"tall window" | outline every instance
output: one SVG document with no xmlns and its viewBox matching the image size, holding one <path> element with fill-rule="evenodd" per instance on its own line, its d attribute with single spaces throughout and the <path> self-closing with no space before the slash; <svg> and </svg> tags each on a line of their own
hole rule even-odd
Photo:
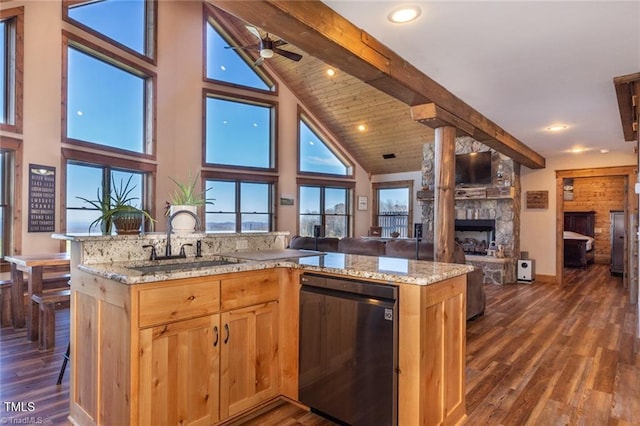
<svg viewBox="0 0 640 426">
<path fill-rule="evenodd" d="M 22 132 L 22 109 L 23 65 L 22 42 L 24 38 L 24 7 L 9 9 L 0 8 L 0 128 L 18 133 Z"/>
<path fill-rule="evenodd" d="M 206 231 L 213 232 L 270 232 L 273 228 L 273 210 L 272 206 L 273 194 L 273 184 L 266 182 L 256 182 L 236 180 L 222 180 L 206 179 L 205 183 L 208 196 L 214 198 L 213 205 L 206 205 L 205 215 Z"/>
<path fill-rule="evenodd" d="M 70 45 L 67 50 L 68 54 L 67 79 L 67 100 L 66 122 L 67 137 L 73 140 L 91 143 L 114 149 L 129 151 L 142 154 L 148 150 L 146 141 L 148 137 L 145 131 L 149 120 L 146 109 L 147 101 L 146 87 L 148 78 L 141 74 L 136 74 L 117 66 L 113 63 L 107 62 L 76 46 Z"/>
<path fill-rule="evenodd" d="M 22 203 L 22 190 L 20 169 L 19 165 L 23 164 L 22 147 L 22 141 L 8 137 L 1 137 L 0 142 L 0 252 L 0 264 L 4 262 L 4 255 L 15 254 L 14 250 L 20 250 L 22 220 L 21 215 L 17 215 L 14 209 Z"/>
<path fill-rule="evenodd" d="M 209 22 L 206 26 L 207 43 L 206 54 L 206 78 L 235 85 L 242 86 L 265 91 L 271 91 L 275 89 L 275 85 L 271 82 L 261 70 L 251 64 L 247 55 L 243 55 L 240 50 L 229 48 L 234 45 L 230 38 L 223 36 L 220 28 L 216 28 L 215 23 Z"/>
<path fill-rule="evenodd" d="M 349 188 L 315 185 L 299 185 L 299 235 L 304 236 L 313 236 L 313 232 L 314 226 L 319 225 L 324 236 L 341 238 L 349 235 L 350 211 L 350 192 Z"/>
<path fill-rule="evenodd" d="M 78 198 L 80 197 L 95 201 L 99 196 L 103 199 L 108 198 L 114 185 L 125 184 L 131 176 L 130 187 L 135 187 L 130 195 L 137 203 L 136 207 L 145 208 L 143 200 L 145 185 L 144 173 L 136 171 L 117 169 L 110 166 L 69 161 L 66 170 L 67 181 L 66 194 L 66 215 L 67 233 L 101 233 L 102 229 L 95 223 L 90 229 L 90 224 L 100 216 L 100 212 L 90 204 Z"/>
<path fill-rule="evenodd" d="M 391 237 L 393 232 L 404 238 L 411 237 L 411 223 L 410 219 L 412 216 L 412 182 L 408 181 L 404 182 L 400 182 L 378 183 L 373 185 L 375 196 L 374 202 L 375 206 L 375 216 L 374 223 L 382 228 L 382 237 Z"/>
<path fill-rule="evenodd" d="M 154 28 L 150 23 L 154 21 L 153 17 L 155 9 L 155 2 L 142 0 L 103 0 L 99 1 L 89 1 L 70 5 L 65 11 L 73 24 L 103 36 L 118 44 L 139 54 L 149 57 L 153 57 L 153 40 Z"/>
<path fill-rule="evenodd" d="M 11 190 L 12 182 L 11 151 L 0 151 L 0 238 L 1 242 L 0 249 L 0 262 L 4 256 L 10 254 L 10 243 L 12 239 L 11 224 Z"/>
<path fill-rule="evenodd" d="M 275 109 L 274 105 L 252 101 L 206 96 L 206 130 L 205 139 L 206 163 L 214 165 L 269 169 L 274 168 L 274 137 Z"/>
<path fill-rule="evenodd" d="M 352 166 L 344 159 L 335 152 L 330 147 L 318 134 L 304 118 L 299 118 L 299 171 L 303 173 L 312 173 L 327 174 L 343 176 L 350 176 L 352 173 Z"/>
<path fill-rule="evenodd" d="M 0 105 L 0 123 L 9 123 L 9 118 L 7 115 L 9 99 L 8 94 L 11 92 L 8 86 L 10 71 L 7 67 L 9 53 L 11 49 L 7 41 L 9 40 L 8 33 L 9 25 L 8 21 L 0 21 L 0 100 L 2 101 Z"/>
</svg>

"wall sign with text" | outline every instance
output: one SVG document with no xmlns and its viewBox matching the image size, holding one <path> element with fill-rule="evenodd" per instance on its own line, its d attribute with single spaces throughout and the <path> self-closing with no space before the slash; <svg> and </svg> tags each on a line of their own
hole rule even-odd
<svg viewBox="0 0 640 426">
<path fill-rule="evenodd" d="M 55 167 L 29 164 L 29 203 L 28 226 L 28 232 L 55 232 L 55 210 L 56 206 L 55 193 Z"/>
</svg>

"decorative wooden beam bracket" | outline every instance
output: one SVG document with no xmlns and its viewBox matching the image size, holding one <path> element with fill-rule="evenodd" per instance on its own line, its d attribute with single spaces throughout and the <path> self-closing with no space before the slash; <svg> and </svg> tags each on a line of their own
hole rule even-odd
<svg viewBox="0 0 640 426">
<path fill-rule="evenodd" d="M 531 168 L 541 168 L 540 163 L 544 168 L 545 159 L 534 151 L 514 138 L 502 129 L 496 126 L 492 135 L 468 122 L 460 118 L 434 103 L 412 106 L 411 113 L 413 119 L 434 129 L 449 126 L 454 127 L 459 131 L 510 157 L 521 164 Z"/>
<path fill-rule="evenodd" d="M 530 168 L 545 168 L 545 159 L 416 68 L 376 39 L 341 16 L 320 1 L 236 0 L 206 0 L 210 3 L 245 21 L 286 40 L 312 56 L 351 75 L 410 106 L 434 103 L 441 109 L 435 118 L 453 126 L 499 152 Z"/>
<path fill-rule="evenodd" d="M 639 127 L 638 122 L 640 114 L 640 107 L 639 103 L 640 95 L 640 72 L 613 78 L 622 125 L 622 128 L 625 141 L 632 142 L 638 141 L 638 135 Z"/>
</svg>

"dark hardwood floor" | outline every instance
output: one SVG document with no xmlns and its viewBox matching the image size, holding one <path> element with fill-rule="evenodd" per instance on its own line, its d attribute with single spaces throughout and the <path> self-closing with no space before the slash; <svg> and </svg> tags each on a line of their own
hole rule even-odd
<svg viewBox="0 0 640 426">
<path fill-rule="evenodd" d="M 487 294 L 487 314 L 482 318 L 467 324 L 467 403 L 468 425 L 522 425 L 526 424 L 547 425 L 640 425 L 640 340 L 635 337 L 637 306 L 630 304 L 620 278 L 610 276 L 607 265 L 595 264 L 584 271 L 580 269 L 565 269 L 565 285 L 521 284 L 506 286 L 485 286 Z"/>
<path fill-rule="evenodd" d="M 609 276 L 607 265 L 592 265 L 587 270 L 567 269 L 565 285 L 535 283 L 502 286 L 486 285 L 487 299 L 486 315 L 467 323 L 467 409 L 469 425 L 640 425 L 640 340 L 634 337 L 637 311 L 635 305 L 630 305 L 620 278 Z M 42 420 L 41 424 L 68 424 L 68 371 L 60 388 L 55 384 L 68 338 L 68 310 L 59 310 L 56 316 L 57 333 L 55 351 L 44 354 L 38 353 L 36 342 L 26 342 L 25 331 L 5 327 L 0 330 L 0 410 L 0 420 L 9 423 L 5 418 Z M 279 402 L 247 418 L 234 421 L 229 425 L 327 425 L 331 423 L 292 404 Z M 4 402 L 34 402 L 35 410 L 26 413 L 7 412 Z"/>
</svg>

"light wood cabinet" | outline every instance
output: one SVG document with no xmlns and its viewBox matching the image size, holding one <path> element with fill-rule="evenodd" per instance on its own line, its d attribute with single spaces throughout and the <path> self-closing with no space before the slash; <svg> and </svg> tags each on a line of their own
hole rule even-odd
<svg viewBox="0 0 640 426">
<path fill-rule="evenodd" d="M 72 283 L 72 364 L 74 379 L 71 383 L 70 419 L 77 425 L 105 425 L 118 424 L 141 425 L 158 424 L 211 425 L 280 394 L 279 307 L 280 276 L 276 270 L 261 270 L 219 276 L 184 279 L 130 286 L 76 271 Z"/>
<path fill-rule="evenodd" d="M 188 425 L 210 425 L 219 420 L 219 324 L 220 314 L 215 314 L 142 329 L 139 335 L 140 356 L 139 373 L 139 401 L 140 407 L 139 424 L 167 425 L 171 424 Z"/>
<path fill-rule="evenodd" d="M 221 387 L 224 391 L 221 395 L 221 410 L 222 418 L 234 415 L 263 401 L 279 394 L 278 323 L 278 302 L 270 302 L 230 311 L 222 314 L 223 332 L 223 343 L 221 349 Z"/>
</svg>

